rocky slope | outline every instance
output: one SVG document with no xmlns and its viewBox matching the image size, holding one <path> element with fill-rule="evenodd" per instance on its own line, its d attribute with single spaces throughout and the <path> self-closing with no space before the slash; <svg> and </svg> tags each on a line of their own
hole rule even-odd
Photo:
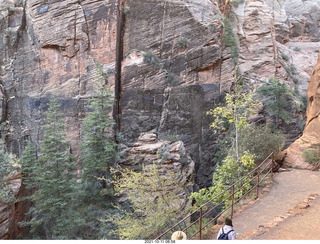
<svg viewBox="0 0 320 244">
<path fill-rule="evenodd" d="M 208 126 L 211 120 L 205 113 L 222 102 L 224 92 L 229 91 L 233 84 L 234 66 L 230 48 L 223 43 L 223 29 L 222 12 L 229 12 L 238 48 L 239 69 L 249 83 L 255 87 L 274 76 L 287 83 L 302 94 L 306 94 L 309 79 L 319 51 L 319 39 L 320 7 L 319 0 L 282 0 L 275 2 L 270 0 L 232 1 L 231 7 L 222 0 L 218 2 L 211 0 L 125 0 L 120 7 L 117 0 L 1 0 L 0 5 L 0 89 L 0 135 L 6 142 L 9 151 L 20 155 L 29 139 L 39 146 L 43 135 L 44 113 L 51 95 L 57 96 L 61 103 L 67 126 L 67 137 L 71 142 L 72 152 L 77 156 L 81 130 L 81 123 L 86 112 L 85 105 L 92 94 L 95 81 L 101 77 L 98 71 L 103 71 L 110 86 L 116 90 L 119 107 L 115 112 L 118 118 L 119 142 L 131 148 L 143 132 L 157 133 L 160 139 L 171 137 L 183 141 L 186 151 L 195 163 L 195 185 L 201 187 L 210 185 L 214 165 L 211 160 L 217 150 L 217 138 Z M 303 113 L 298 111 L 291 124 L 285 127 L 289 144 L 299 136 L 303 128 Z M 124 23 L 117 25 L 117 7 L 122 9 Z M 122 60 L 120 69 L 115 60 Z M 121 52 L 117 54 L 116 49 L 119 45 Z M 121 27 L 121 38 L 117 39 Z"/>
</svg>

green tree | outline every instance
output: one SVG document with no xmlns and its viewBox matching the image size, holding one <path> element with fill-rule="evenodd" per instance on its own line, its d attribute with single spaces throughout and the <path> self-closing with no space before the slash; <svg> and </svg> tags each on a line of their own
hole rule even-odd
<svg viewBox="0 0 320 244">
<path fill-rule="evenodd" d="M 56 98 L 50 101 L 45 124 L 44 138 L 42 142 L 39 158 L 31 168 L 30 167 L 32 179 L 30 187 L 37 186 L 31 197 L 32 202 L 34 203 L 35 207 L 31 209 L 32 220 L 27 224 L 31 226 L 31 232 L 35 234 L 35 238 L 52 239 L 73 239 L 77 237 L 78 228 L 84 224 L 82 219 L 75 210 L 77 203 L 75 200 L 76 192 L 75 161 L 70 152 L 70 146 L 65 137 L 63 115 L 60 110 L 60 106 Z M 25 156 L 24 164 L 30 163 L 29 156 Z M 29 151 L 30 156 L 31 149 L 27 148 Z"/>
<path fill-rule="evenodd" d="M 291 112 L 294 108 L 296 104 L 295 105 L 294 98 L 294 92 L 285 84 L 274 78 L 269 80 L 269 83 L 264 84 L 257 89 L 257 93 L 258 97 L 263 103 L 267 114 L 274 118 L 275 124 L 279 125 L 283 120 L 287 124 L 289 124 L 291 120 Z"/>
<path fill-rule="evenodd" d="M 0 138 L 0 202 L 4 202 L 8 203 L 16 201 L 15 200 L 13 193 L 9 187 L 9 186 L 5 180 L 4 182 L 4 178 L 15 172 L 19 167 L 19 166 L 16 159 L 13 155 L 9 154 L 5 151 L 5 146 L 2 140 Z"/>
<path fill-rule="evenodd" d="M 238 161 L 232 156 L 227 156 L 223 161 L 221 165 L 218 165 L 213 175 L 212 186 L 208 188 L 202 188 L 199 192 L 195 192 L 190 195 L 190 199 L 195 200 L 194 208 L 199 207 L 208 201 L 219 195 L 221 195 L 214 200 L 214 204 L 218 204 L 225 199 L 227 199 L 224 207 L 229 207 L 231 200 L 230 196 L 231 192 L 231 189 L 227 190 L 227 188 L 238 180 L 238 175 L 247 175 L 254 166 L 254 155 L 253 155 L 245 151 Z M 242 195 L 244 193 L 252 187 L 248 184 L 241 190 L 236 192 L 235 199 L 240 198 Z M 249 182 L 249 179 L 244 179 L 235 186 L 235 189 L 239 189 L 243 185 Z M 225 191 L 227 191 L 223 194 L 220 194 Z"/>
<path fill-rule="evenodd" d="M 117 149 L 112 132 L 114 121 L 110 115 L 114 101 L 114 96 L 109 87 L 108 84 L 104 84 L 107 75 L 103 73 L 101 67 L 97 66 L 97 75 L 102 78 L 95 83 L 97 87 L 93 96 L 89 101 L 89 112 L 83 121 L 82 138 L 80 148 L 80 157 L 82 164 L 81 188 L 78 192 L 79 201 L 82 206 L 79 208 L 80 214 L 84 216 L 87 225 L 82 230 L 82 237 L 85 239 L 113 239 L 116 237 L 111 234 L 111 229 L 115 228 L 114 224 L 110 223 L 104 223 L 98 220 L 107 215 L 113 215 L 116 211 L 113 206 L 115 198 L 113 188 L 111 185 L 111 179 L 110 166 L 114 166 Z"/>
<path fill-rule="evenodd" d="M 36 172 L 37 160 L 36 149 L 34 145 L 29 141 L 25 149 L 24 150 L 22 155 L 20 159 L 21 166 L 21 170 L 23 174 L 22 178 L 23 180 L 24 185 L 25 184 L 27 189 L 34 189 L 36 186 L 34 180 L 36 176 L 35 174 Z"/>
<path fill-rule="evenodd" d="M 268 156 L 273 152 L 276 154 L 280 152 L 283 147 L 285 143 L 285 138 L 284 134 L 280 131 L 276 131 L 272 129 L 270 125 L 265 124 L 261 125 L 249 124 L 241 130 L 239 138 L 239 148 L 240 152 L 246 151 L 250 153 L 256 155 L 255 160 L 257 163 L 261 162 Z"/>
<path fill-rule="evenodd" d="M 122 239 L 150 239 L 155 238 L 173 224 L 180 218 L 186 215 L 189 210 L 186 198 L 181 197 L 186 190 L 184 185 L 187 185 L 185 176 L 180 177 L 172 170 L 166 169 L 166 175 L 161 174 L 159 169 L 163 170 L 163 166 L 155 164 L 143 167 L 141 171 L 137 172 L 126 168 L 113 169 L 112 171 L 116 176 L 113 182 L 115 187 L 116 195 L 120 197 L 124 196 L 130 204 L 129 209 L 119 205 L 120 214 L 107 219 L 106 222 L 111 221 L 117 225 L 116 234 Z"/>
<path fill-rule="evenodd" d="M 94 95 L 90 100 L 89 109 L 91 110 L 84 120 L 83 126 L 81 148 L 81 159 L 83 166 L 82 180 L 89 182 L 96 182 L 98 177 L 104 177 L 109 178 L 110 176 L 109 167 L 114 165 L 114 161 L 116 153 L 116 145 L 112 133 L 112 127 L 115 123 L 109 114 L 112 109 L 114 101 L 114 97 L 107 84 L 102 85 L 97 82 L 98 88 Z"/>
<path fill-rule="evenodd" d="M 225 130 L 229 129 L 229 139 L 232 131 L 234 131 L 235 136 L 230 149 L 224 151 L 228 151 L 227 155 L 220 166 L 218 165 L 213 175 L 212 186 L 207 189 L 203 188 L 199 192 L 195 192 L 191 194 L 190 198 L 196 201 L 195 207 L 200 206 L 206 202 L 217 196 L 227 189 L 228 187 L 250 171 L 254 166 L 254 161 L 255 155 L 245 150 L 240 150 L 239 144 L 240 138 L 239 140 L 240 133 L 248 124 L 247 120 L 248 116 L 252 115 L 257 107 L 253 100 L 253 95 L 252 91 L 246 91 L 244 86 L 239 84 L 242 78 L 238 77 L 234 92 L 226 95 L 225 99 L 226 105 L 223 107 L 219 107 L 210 110 L 207 114 L 212 115 L 214 120 L 210 127 L 215 128 L 214 133 L 217 133 L 217 129 Z M 216 199 L 214 203 L 218 203 L 230 195 L 230 190 Z M 246 188 L 237 192 L 236 197 L 246 190 Z M 248 183 L 247 188 L 252 187 Z M 247 182 L 240 182 L 243 184 Z M 226 204 L 229 204 L 227 200 Z"/>
<path fill-rule="evenodd" d="M 239 133 L 247 124 L 247 117 L 253 114 L 258 105 L 253 102 L 253 93 L 250 91 L 246 92 L 243 86 L 237 84 L 234 92 L 226 94 L 225 100 L 226 104 L 224 107 L 216 107 L 215 109 L 211 109 L 206 115 L 211 115 L 215 118 L 210 127 L 215 128 L 214 133 L 217 133 L 217 129 L 226 130 L 227 127 L 233 127 L 235 131 L 234 146 L 235 146 L 236 158 L 238 162 L 241 156 L 239 153 Z"/>
</svg>

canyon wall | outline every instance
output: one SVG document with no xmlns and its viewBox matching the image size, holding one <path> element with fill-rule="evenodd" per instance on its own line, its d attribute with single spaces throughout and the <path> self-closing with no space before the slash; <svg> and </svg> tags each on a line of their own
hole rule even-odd
<svg viewBox="0 0 320 244">
<path fill-rule="evenodd" d="M 303 134 L 300 138 L 290 145 L 290 147 L 286 150 L 287 154 L 286 161 L 285 160 L 286 166 L 304 169 L 318 169 L 315 165 L 309 164 L 303 156 L 303 151 L 310 148 L 315 148 L 319 147 L 320 143 L 320 87 L 320 55 L 319 53 L 318 61 L 312 72 L 307 94 L 308 96 L 308 106 L 306 115 L 307 117 L 306 125 L 304 129 Z"/>
<path fill-rule="evenodd" d="M 130 0 L 122 1 L 123 22 L 120 43 L 123 50 L 120 54 L 121 66 L 120 84 L 115 84 L 116 62 L 118 1 L 112 0 L 0 0 L 0 71 L 0 134 L 10 152 L 21 155 L 27 141 L 31 140 L 39 147 L 43 136 L 44 114 L 47 109 L 49 100 L 53 95 L 58 97 L 65 115 L 67 137 L 71 142 L 71 150 L 77 157 L 82 121 L 86 113 L 85 106 L 92 95 L 96 80 L 105 79 L 113 90 L 118 85 L 119 108 L 117 112 L 120 132 L 118 138 L 124 149 L 124 159 L 143 133 L 154 133 L 162 140 L 183 141 L 185 149 L 195 163 L 194 170 L 195 189 L 210 185 L 214 166 L 212 159 L 218 148 L 217 137 L 209 127 L 212 118 L 205 115 L 208 110 L 217 106 L 223 101 L 224 93 L 230 91 L 234 82 L 234 67 L 230 47 L 226 47 L 223 41 L 224 24 L 222 16 L 224 1 L 202 0 Z M 320 0 L 280 0 L 276 2 L 270 0 L 240 1 L 231 1 L 229 18 L 231 22 L 238 47 L 239 69 L 246 81 L 253 87 L 257 87 L 273 76 L 288 84 L 303 96 L 306 96 L 309 80 L 319 52 Z M 287 146 L 299 137 L 304 127 L 304 112 L 299 110 L 292 119 L 292 123 L 282 128 L 287 133 Z M 315 117 L 309 107 L 306 131 L 313 130 L 311 118 Z"/>
</svg>

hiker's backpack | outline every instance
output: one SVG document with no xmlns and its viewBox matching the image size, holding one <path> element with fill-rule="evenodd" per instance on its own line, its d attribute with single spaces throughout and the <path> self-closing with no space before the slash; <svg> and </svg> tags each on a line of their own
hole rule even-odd
<svg viewBox="0 0 320 244">
<path fill-rule="evenodd" d="M 222 229 L 222 233 L 218 238 L 218 240 L 228 240 L 228 234 L 231 232 L 235 230 L 232 230 L 228 231 L 230 232 L 224 233 L 223 228 L 220 229 Z"/>
</svg>

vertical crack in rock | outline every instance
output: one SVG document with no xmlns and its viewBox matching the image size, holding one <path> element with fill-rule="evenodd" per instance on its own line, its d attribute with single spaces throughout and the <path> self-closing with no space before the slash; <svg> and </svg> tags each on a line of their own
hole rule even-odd
<svg viewBox="0 0 320 244">
<path fill-rule="evenodd" d="M 117 0 L 117 29 L 116 50 L 116 54 L 115 75 L 115 107 L 113 110 L 113 116 L 116 123 L 116 131 L 115 135 L 116 143 L 118 140 L 117 136 L 121 129 L 121 121 L 120 117 L 121 111 L 121 73 L 122 69 L 123 51 L 123 38 L 124 34 L 125 16 L 123 9 L 124 9 L 124 5 L 125 1 L 123 0 Z"/>
<path fill-rule="evenodd" d="M 78 0 L 78 3 L 80 7 L 84 17 L 85 22 L 85 26 L 84 31 L 86 33 L 88 41 L 88 45 L 87 49 L 89 53 L 91 49 L 90 35 L 89 30 L 89 26 L 86 14 L 81 2 L 81 0 Z"/>
</svg>

